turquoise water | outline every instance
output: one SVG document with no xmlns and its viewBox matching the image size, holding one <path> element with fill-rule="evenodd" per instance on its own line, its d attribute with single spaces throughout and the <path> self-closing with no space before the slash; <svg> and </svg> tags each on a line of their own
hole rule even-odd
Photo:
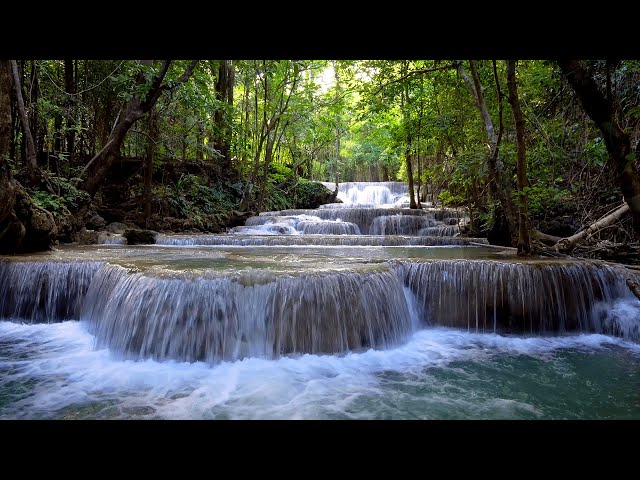
<svg viewBox="0 0 640 480">
<path fill-rule="evenodd" d="M 444 328 L 423 329 L 415 333 L 406 344 L 394 349 L 354 352 L 343 355 L 304 355 L 273 360 L 253 358 L 219 364 L 118 360 L 106 349 L 94 349 L 94 340 L 81 322 L 25 325 L 3 321 L 0 325 L 0 418 L 9 419 L 640 419 L 640 345 L 617 338 L 597 334 L 526 338 L 474 333 Z"/>
</svg>

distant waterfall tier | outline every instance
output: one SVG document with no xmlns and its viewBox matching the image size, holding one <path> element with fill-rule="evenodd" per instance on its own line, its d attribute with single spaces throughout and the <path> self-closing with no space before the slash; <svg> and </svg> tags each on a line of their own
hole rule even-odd
<svg viewBox="0 0 640 480">
<path fill-rule="evenodd" d="M 246 220 L 245 226 L 254 226 L 268 223 L 281 222 L 272 217 L 284 217 L 287 223 L 297 216 L 308 216 L 323 220 L 339 220 L 356 224 L 362 234 L 366 235 L 372 233 L 370 229 L 376 217 L 405 215 L 412 216 L 423 216 L 427 219 L 441 221 L 446 218 L 456 217 L 461 216 L 459 212 L 454 209 L 432 209 L 416 210 L 389 208 L 342 208 L 324 208 L 315 210 L 307 209 L 288 210 L 269 212 L 262 212 L 258 217 L 251 217 Z"/>
<path fill-rule="evenodd" d="M 426 216 L 406 215 L 385 215 L 374 218 L 369 231 L 370 235 L 418 235 L 418 232 L 425 227 L 434 226 L 436 221 Z"/>
<path fill-rule="evenodd" d="M 356 224 L 349 222 L 327 220 L 322 221 L 303 221 L 298 224 L 298 228 L 303 234 L 346 235 L 360 235 L 360 229 Z"/>
<path fill-rule="evenodd" d="M 78 318 L 84 320 L 100 346 L 126 358 L 147 358 L 213 362 L 251 357 L 275 358 L 281 355 L 301 353 L 339 353 L 366 348 L 382 348 L 399 343 L 420 326 L 447 326 L 482 332 L 547 334 L 576 331 L 612 334 L 640 342 L 640 304 L 627 289 L 625 278 L 617 268 L 601 263 L 546 261 L 438 260 L 391 260 L 354 265 L 332 263 L 313 252 L 306 258 L 321 267 L 295 270 L 301 257 L 275 256 L 273 266 L 289 262 L 294 270 L 237 269 L 230 258 L 225 263 L 230 270 L 203 270 L 185 259 L 160 270 L 144 265 L 143 258 L 122 260 L 122 266 L 102 262 L 58 261 L 26 262 L 0 261 L 0 285 L 5 293 L 0 304 L 1 317 L 20 321 L 49 322 Z M 160 261 L 151 250 L 147 262 Z M 201 266 L 212 265 L 207 256 Z"/>
<path fill-rule="evenodd" d="M 450 237 L 459 234 L 459 227 L 456 225 L 437 225 L 435 226 L 426 227 L 420 229 L 417 234 L 420 236 L 437 236 Z"/>
<path fill-rule="evenodd" d="M 206 235 L 159 235 L 156 242 L 157 245 L 191 246 L 292 246 L 420 246 L 472 245 L 479 244 L 488 245 L 487 238 L 459 237 L 426 237 L 387 235 L 350 235 L 346 234 L 332 235 L 307 235 L 311 232 L 307 231 L 305 235 L 245 234 L 220 235 L 216 234 Z M 344 228 L 359 228 L 355 224 L 344 222 L 344 224 L 353 226 Z"/>
<path fill-rule="evenodd" d="M 378 206 L 381 205 L 391 205 L 408 197 L 409 193 L 407 182 L 342 182 L 338 184 L 338 198 L 347 204 L 370 204 Z M 335 190 L 336 183 L 326 182 L 321 182 L 330 190 Z"/>
</svg>

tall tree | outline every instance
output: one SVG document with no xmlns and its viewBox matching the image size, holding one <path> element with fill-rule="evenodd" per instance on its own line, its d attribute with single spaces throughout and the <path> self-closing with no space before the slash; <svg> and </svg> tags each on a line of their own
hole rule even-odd
<svg viewBox="0 0 640 480">
<path fill-rule="evenodd" d="M 516 76 L 516 60 L 507 60 L 506 64 L 507 76 L 507 82 L 509 94 L 509 100 L 512 110 L 516 133 L 517 161 L 518 211 L 518 242 L 517 244 L 518 254 L 525 255 L 531 253 L 530 229 L 528 211 L 528 202 L 526 189 L 529 185 L 526 170 L 525 118 L 522 112 L 518 95 Z"/>
<path fill-rule="evenodd" d="M 235 83 L 235 69 L 231 60 L 220 60 L 218 66 L 215 86 L 216 98 L 223 105 L 215 110 L 213 120 L 216 127 L 216 133 L 214 139 L 214 149 L 220 152 L 223 165 L 228 167 L 230 163 L 230 155 L 231 127 L 229 119 L 229 111 L 233 104 L 233 90 Z"/>
<path fill-rule="evenodd" d="M 487 163 L 491 178 L 490 187 L 493 198 L 499 202 L 502 207 L 509 229 L 512 241 L 512 245 L 516 245 L 518 240 L 518 224 L 512 201 L 512 189 L 509 177 L 504 170 L 504 164 L 499 154 L 503 131 L 502 114 L 502 95 L 496 68 L 495 61 L 493 61 L 494 76 L 497 91 L 499 112 L 499 129 L 497 135 L 486 104 L 479 75 L 477 62 L 471 59 L 469 62 L 471 73 L 470 77 L 464 69 L 461 62 L 457 63 L 458 72 L 467 84 L 482 118 L 484 126 L 489 142 L 489 151 L 487 155 Z"/>
<path fill-rule="evenodd" d="M 64 59 L 65 85 L 65 91 L 66 95 L 65 99 L 66 117 L 66 150 L 70 158 L 72 158 L 75 150 L 75 131 L 74 113 L 73 108 L 75 103 L 76 83 L 77 80 L 74 74 L 74 61 L 69 59 Z"/>
<path fill-rule="evenodd" d="M 620 118 L 615 114 L 622 109 L 613 109 L 607 97 L 600 90 L 595 80 L 579 60 L 568 60 L 560 59 L 558 64 L 567 80 L 577 95 L 586 113 L 596 124 L 602 133 L 608 154 L 616 172 L 619 185 L 624 198 L 630 209 L 633 219 L 633 226 L 636 233 L 640 234 L 640 179 L 635 162 L 640 156 L 640 141 L 633 152 L 631 146 L 631 140 L 629 135 L 620 125 Z"/>
<path fill-rule="evenodd" d="M 56 225 L 50 212 L 34 205 L 29 196 L 20 185 L 12 176 L 8 161 L 9 145 L 11 140 L 12 122 L 11 107 L 12 61 L 2 60 L 0 64 L 0 252 L 9 252 L 43 250 L 50 246 L 57 231 Z"/>
<path fill-rule="evenodd" d="M 16 186 L 12 177 L 8 159 L 12 132 L 11 97 L 12 75 L 10 61 L 0 60 L 0 250 L 7 250 L 12 247 L 11 242 L 20 241 L 25 233 L 24 226 L 18 222 L 14 212 Z"/>
<path fill-rule="evenodd" d="M 16 60 L 11 60 L 11 69 L 13 78 L 13 82 L 15 90 L 19 116 L 21 121 L 26 148 L 26 164 L 31 185 L 36 186 L 40 181 L 40 174 L 37 163 L 37 159 L 35 145 L 31 131 L 23 97 L 22 85 Z"/>
</svg>

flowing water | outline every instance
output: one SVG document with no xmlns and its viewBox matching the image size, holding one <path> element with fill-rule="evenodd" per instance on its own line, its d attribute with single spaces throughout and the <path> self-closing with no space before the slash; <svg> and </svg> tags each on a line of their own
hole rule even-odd
<svg viewBox="0 0 640 480">
<path fill-rule="evenodd" d="M 346 203 L 313 210 L 266 212 L 224 235 L 160 235 L 156 245 L 125 246 L 111 238 L 101 246 L 59 246 L 56 251 L 0 258 L 0 419 L 57 419 L 457 419 L 640 418 L 640 304 L 624 283 L 628 274 L 619 267 L 599 262 L 516 257 L 511 250 L 488 246 L 486 240 L 457 237 L 465 212 L 432 208 L 416 211 L 400 209 L 406 187 L 396 182 L 340 185 Z"/>
</svg>

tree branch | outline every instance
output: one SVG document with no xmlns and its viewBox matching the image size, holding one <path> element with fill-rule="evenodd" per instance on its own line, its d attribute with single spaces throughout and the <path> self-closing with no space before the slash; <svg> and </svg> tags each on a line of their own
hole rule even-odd
<svg viewBox="0 0 640 480">
<path fill-rule="evenodd" d="M 447 69 L 455 69 L 457 65 L 454 63 L 443 66 L 430 68 L 428 69 L 415 70 L 407 73 L 398 78 L 385 83 L 378 88 L 371 96 L 374 96 L 380 93 L 383 89 L 392 84 L 400 82 L 413 75 L 419 75 Z"/>
</svg>

